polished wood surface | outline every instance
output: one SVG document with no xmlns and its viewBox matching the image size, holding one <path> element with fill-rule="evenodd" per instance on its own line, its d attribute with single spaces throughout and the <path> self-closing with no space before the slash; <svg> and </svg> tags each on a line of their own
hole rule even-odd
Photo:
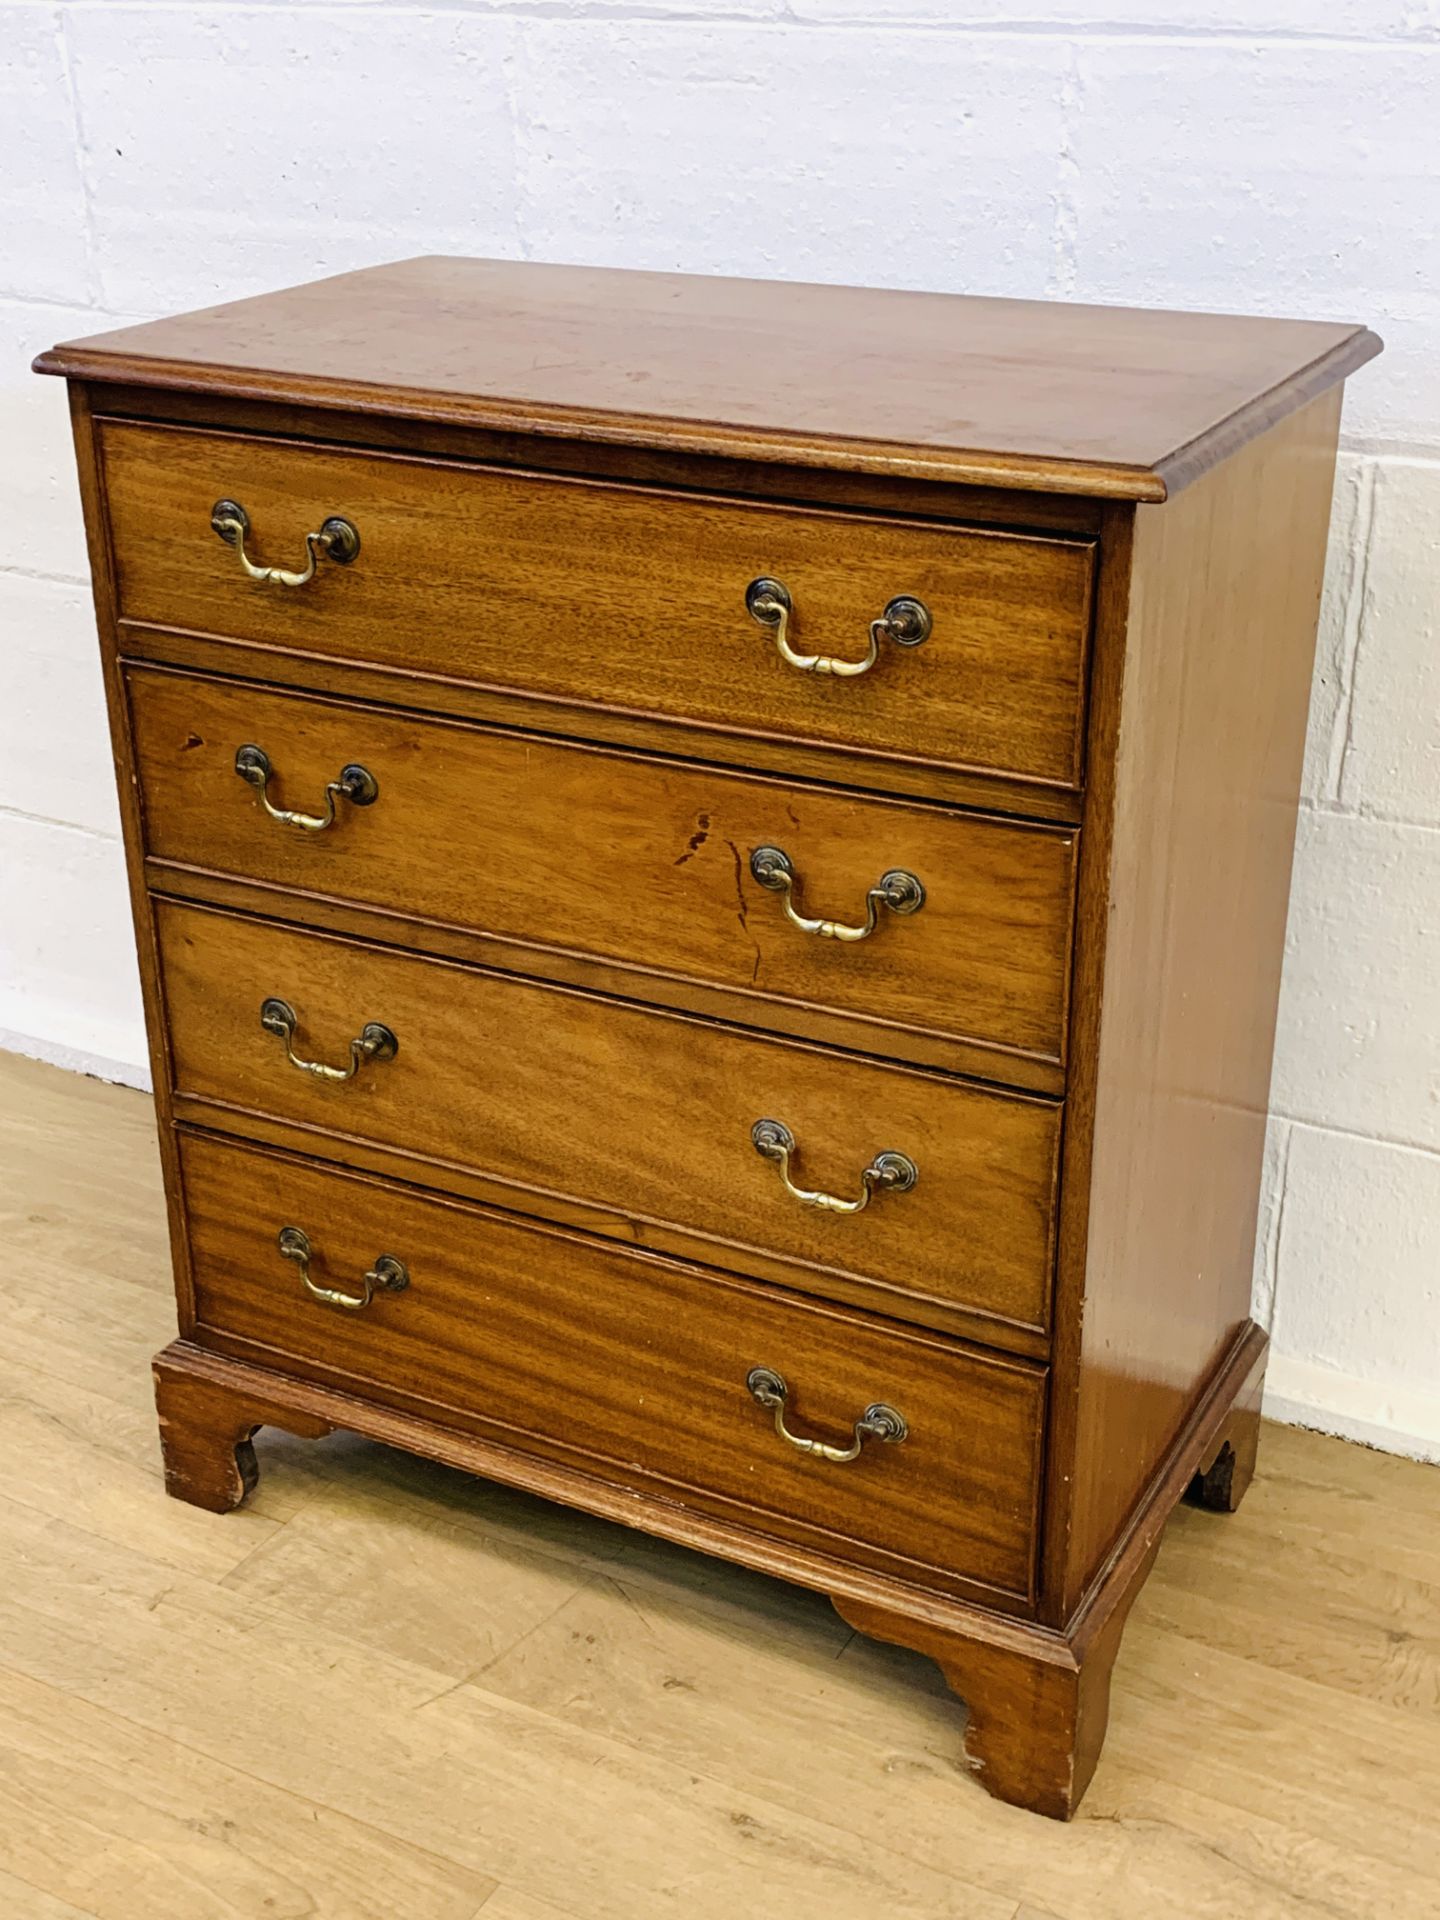
<svg viewBox="0 0 1440 1920">
<path fill-rule="evenodd" d="M 303 372 L 337 288 L 282 299 L 318 329 L 288 374 L 95 352 L 46 359 L 79 375 L 72 398 L 153 1054 L 182 1333 L 155 1362 L 171 1489 L 193 1504 L 229 1506 L 250 1486 L 254 1429 L 362 1434 L 810 1586 L 878 1638 L 932 1657 L 968 1705 L 967 1759 L 994 1794 L 1070 1818 L 1100 1754 L 1121 1630 L 1182 1494 L 1231 1511 L 1253 1475 L 1266 1339 L 1246 1309 L 1287 862 L 1340 379 L 1378 346 L 1364 331 L 1010 308 L 964 322 L 1007 328 L 1005 372 L 990 364 L 997 332 L 968 340 L 968 387 L 919 349 L 889 377 L 1016 427 L 1005 450 L 867 438 L 868 380 L 843 434 L 814 432 L 803 380 L 785 425 L 497 398 L 456 359 L 429 390 L 385 384 L 390 324 L 365 303 L 376 282 L 338 283 L 368 365 L 333 381 Z M 728 1289 L 879 1356 L 910 1344 L 1045 1386 L 1042 1457 L 989 1423 L 990 1472 L 1027 1488 L 1024 1586 L 895 1554 L 871 1525 L 800 1538 L 801 1521 L 734 1517 L 714 1483 L 681 1501 L 587 1461 L 493 1438 L 477 1414 L 410 1404 L 373 1352 L 355 1372 L 204 1320 L 254 1314 L 251 1189 L 220 1180 L 205 1251 L 178 1170 L 185 1149 L 271 1158 L 275 1185 L 305 1178 L 450 1222 L 437 1367 L 473 1351 L 465 1288 L 506 1286 L 501 1244 L 575 1245 L 591 1318 L 623 1324 L 604 1271 L 685 1273 L 674 1343 L 711 1354 Z M 409 868 L 396 844 L 373 897 L 310 885 L 185 838 L 216 805 L 165 799 L 225 778 L 214 730 L 169 715 L 160 748 L 139 733 L 186 669 L 219 701 L 247 680 L 278 718 L 306 711 L 307 755 L 336 716 L 387 729 L 447 829 L 412 824 Z M 877 820 L 922 832 L 943 893 L 977 909 L 932 962 L 932 1004 L 863 998 L 828 1012 L 733 945 L 760 925 L 737 856 L 774 799 L 809 833 L 802 880 L 869 856 Z M 466 916 L 531 804 L 558 861 L 593 846 L 590 904 L 618 951 L 566 947 L 540 923 L 473 929 Z M 890 595 L 919 593 L 936 611 L 934 636 L 856 680 L 797 675 L 741 603 L 761 572 L 787 581 L 799 647 L 853 658 Z M 705 881 L 732 943 L 639 956 L 619 943 L 615 874 L 634 848 L 660 901 Z M 265 564 L 298 562 L 305 532 L 335 512 L 361 527 L 360 557 L 295 591 L 251 584 L 208 520 L 222 493 L 244 501 Z M 1054 981 L 1060 897 L 995 867 L 999 835 L 1078 860 L 1066 1010 L 1028 1050 L 1005 1038 L 1037 1010 L 1021 978 Z M 794 1129 L 799 1182 L 850 1198 L 877 1151 L 911 1152 L 920 1181 L 850 1217 L 807 1210 L 748 1138 L 760 1117 Z M 292 1001 L 301 1053 L 340 1063 L 366 1020 L 394 1026 L 401 1050 L 341 1087 L 298 1074 L 258 1015 L 270 994 Z M 627 297 L 602 275 L 585 339 L 592 366 Z M 970 1522 L 928 1494 L 905 1518 L 912 1544 Z M 485 858 L 466 846 L 467 784 L 478 777 L 491 809 Z M 543 1378 L 585 1374 L 578 1307 Z M 544 1317 L 571 1265 L 535 1267 L 523 1310 Z M 422 368 L 456 317 L 443 301 L 403 353 Z M 486 1263 L 458 1255 L 478 1206 L 498 1209 Z M 744 287 L 677 294 L 678 335 L 699 339 L 685 302 L 750 301 Z M 913 303 L 864 295 L 903 347 Z M 143 782 L 172 849 L 146 856 Z M 648 1366 L 646 1316 L 624 1319 L 626 1356 Z M 727 381 L 697 352 L 694 392 L 718 400 Z M 427 914 L 420 897 L 445 878 L 457 920 Z M 660 769 L 674 800 L 645 799 Z M 1043 413 L 1048 452 L 1025 439 Z"/>
<path fill-rule="evenodd" d="M 1359 326 L 478 260 L 432 257 L 397 263 L 70 343 L 41 358 L 40 370 L 278 402 L 333 406 L 666 448 L 1125 498 L 1159 501 L 1249 436 L 1370 359 L 1381 343 Z"/>
<path fill-rule="evenodd" d="M 1115 1668 L 1110 1733 L 1084 1805 L 1066 1828 L 997 1806 L 965 1767 L 954 1702 L 931 1662 L 851 1632 L 821 1595 L 370 1441 L 256 1436 L 261 1481 L 248 1505 L 222 1519 L 161 1495 L 148 1359 L 174 1327 L 150 1103 L 139 1094 L 0 1055 L 0 1187 L 7 1211 L 0 1437 L 13 1472 L 0 1503 L 0 1737 L 11 1817 L 0 1820 L 0 1907 L 15 1920 L 251 1920 L 288 1911 L 345 1920 L 633 1920 L 638 1908 L 722 1920 L 746 1910 L 873 1920 L 877 1911 L 963 1920 L 1154 1920 L 1157 1914 L 1304 1920 L 1382 1913 L 1390 1920 L 1430 1920 L 1440 1904 L 1437 1603 L 1440 1599 L 1440 1471 L 1313 1434 L 1266 1424 L 1255 1485 L 1234 1517 L 1180 1507 L 1133 1609 Z"/>
<path fill-rule="evenodd" d="M 576 1464 L 598 1477 L 834 1550 L 828 1536 L 842 1536 L 848 1554 L 904 1575 L 924 1566 L 946 1583 L 1030 1596 L 1044 1377 L 1039 1369 L 1004 1363 L 748 1284 L 372 1183 L 300 1162 L 188 1137 L 180 1149 L 196 1290 L 197 1340 L 226 1335 L 225 1349 L 403 1409 L 479 1431 L 503 1446 Z M 864 1409 L 879 1401 L 898 1408 L 910 1431 L 900 1443 L 867 1442 L 858 1459 L 835 1465 L 790 1449 L 744 1384 L 753 1366 L 776 1370 L 788 1383 L 787 1425 L 843 1449 Z M 316 1282 L 351 1293 L 380 1253 L 391 1250 L 408 1268 L 409 1286 L 354 1312 L 316 1303 L 275 1245 L 279 1228 L 293 1223 L 310 1237 Z M 166 1452 L 184 1455 L 184 1422 Z"/>
<path fill-rule="evenodd" d="M 156 908 L 175 1093 L 185 1116 L 243 1131 L 261 1114 L 306 1131 L 315 1151 L 344 1160 L 368 1141 L 415 1157 L 415 1177 L 442 1186 L 453 1166 L 483 1174 L 507 1204 L 542 1213 L 557 1198 L 611 1211 L 609 1233 L 655 1242 L 646 1225 L 687 1236 L 717 1265 L 741 1265 L 750 1250 L 796 1265 L 792 1283 L 827 1292 L 834 1277 L 872 1288 L 875 1305 L 924 1320 L 939 1302 L 995 1317 L 990 1336 L 1005 1345 L 1005 1321 L 1042 1328 L 1048 1316 L 1059 1107 L 954 1080 L 259 921 L 162 901 Z M 761 1119 L 779 1119 L 797 1139 L 794 1180 L 851 1199 L 861 1193 L 861 1173 L 881 1151 L 904 1152 L 919 1170 L 913 1191 L 877 1194 L 863 1213 L 845 1217 L 804 1206 L 785 1191 L 777 1167 L 754 1151 L 750 1128 Z M 260 1026 L 260 1004 L 277 995 L 298 1013 L 297 1053 L 344 1066 L 350 1041 L 371 1020 L 391 1028 L 400 1045 L 395 1059 L 370 1063 L 346 1084 L 325 1083 L 289 1065 L 282 1040 Z"/>
<path fill-rule="evenodd" d="M 126 680 L 141 781 L 148 869 L 155 884 L 182 891 L 193 868 L 295 890 L 298 916 L 318 895 L 339 905 L 364 904 L 413 923 L 419 940 L 438 925 L 636 969 L 630 990 L 663 1000 L 669 975 L 743 994 L 757 1023 L 786 1021 L 790 1003 L 906 1028 L 909 1058 L 923 1057 L 925 1034 L 1060 1062 L 1066 1021 L 1075 834 L 930 807 L 910 806 L 643 756 L 596 752 L 522 734 L 274 693 L 264 688 L 132 667 Z M 927 889 L 922 909 L 902 917 L 881 908 L 875 934 L 859 944 L 808 936 L 786 921 L 780 898 L 751 877 L 751 853 L 766 845 L 783 847 L 800 877 L 800 912 L 863 924 L 866 893 L 892 868 L 912 871 Z M 379 782 L 379 799 L 364 808 L 341 803 L 334 828 L 315 834 L 276 824 L 233 770 L 237 747 L 259 743 L 275 767 L 274 804 L 314 809 L 346 764 L 362 763 Z M 1003 1079 L 1008 1061 L 992 1059 L 988 1070 Z"/>
<path fill-rule="evenodd" d="M 188 1271 L 185 1259 L 183 1212 L 169 1094 L 169 1047 L 164 1012 L 159 996 L 157 947 L 145 876 L 138 773 L 135 765 L 117 636 L 115 574 L 94 416 L 86 390 L 71 382 L 68 396 L 108 722 L 145 1023 L 148 1062 L 170 1226 L 171 1271 L 181 1314 L 188 1309 Z"/>
<path fill-rule="evenodd" d="M 1096 1571 L 1194 1396 L 1249 1310 L 1270 1074 L 1316 622 L 1320 600 L 1339 410 L 1339 394 L 1328 396 L 1254 443 L 1174 504 L 1137 515 L 1126 604 L 1103 607 L 1099 648 L 1124 659 L 1116 684 L 1097 694 L 1097 724 L 1115 737 L 1095 758 L 1108 769 L 1087 813 L 1086 846 L 1101 855 L 1080 903 L 1080 970 L 1104 969 L 1079 987 L 1090 1017 L 1075 1040 L 1078 1079 L 1094 1082 L 1093 1133 L 1081 1088 L 1069 1130 L 1066 1183 L 1088 1179 L 1083 1325 L 1076 1354 L 1064 1343 L 1057 1391 L 1061 1464 L 1075 1491 L 1053 1552 L 1063 1608 L 1073 1606 Z M 1069 1336 L 1080 1331 L 1078 1250 L 1067 1240 L 1061 1287 L 1074 1290 L 1060 1311 Z"/>
<path fill-rule="evenodd" d="M 567 703 L 577 729 L 592 706 L 834 746 L 853 746 L 907 760 L 990 769 L 1063 787 L 1078 785 L 1092 550 L 1090 542 L 777 507 L 249 438 L 110 422 L 100 433 L 123 619 L 195 629 L 336 658 L 361 658 Z M 773 631 L 747 613 L 745 591 L 758 577 L 777 577 L 792 595 L 791 647 L 856 661 L 865 655 L 871 625 L 896 596 L 919 597 L 934 618 L 931 636 L 914 648 L 883 640 L 875 668 L 855 680 L 801 672 L 779 659 Z M 220 498 L 238 500 L 251 520 L 250 544 L 263 565 L 299 566 L 306 532 L 342 511 L 360 533 L 360 554 L 347 567 L 324 563 L 302 590 L 255 584 L 208 522 Z"/>
<path fill-rule="evenodd" d="M 583 740 L 668 757 L 685 757 L 740 770 L 892 797 L 906 797 L 1052 824 L 1079 826 L 1084 811 L 1082 791 L 904 758 L 854 746 L 812 745 L 791 738 L 750 735 L 716 724 L 698 725 L 667 719 L 662 730 L 648 717 L 620 709 L 589 707 L 583 713 Z M 505 689 L 492 689 L 391 664 L 333 659 L 258 642 L 119 621 L 106 616 L 120 660 L 256 681 L 335 698 L 424 710 L 434 714 L 561 737 L 575 734 L 577 719 L 571 706 Z"/>
<path fill-rule="evenodd" d="M 1107 502 L 1079 495 L 953 483 L 877 471 L 818 467 L 736 458 L 723 453 L 683 452 L 582 438 L 578 429 L 568 436 L 545 435 L 539 464 L 544 471 L 656 485 L 670 489 L 817 505 L 1066 534 L 1097 534 L 1107 509 Z M 535 435 L 337 408 L 238 400 L 212 390 L 205 393 L 108 383 L 95 389 L 105 416 L 301 438 L 311 442 L 440 456 L 529 471 L 538 464 Z"/>
</svg>

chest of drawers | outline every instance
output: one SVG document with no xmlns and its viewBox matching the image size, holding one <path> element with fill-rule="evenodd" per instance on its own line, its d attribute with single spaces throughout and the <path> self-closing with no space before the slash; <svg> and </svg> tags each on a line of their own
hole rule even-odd
<svg viewBox="0 0 1440 1920">
<path fill-rule="evenodd" d="M 256 1429 L 362 1432 L 819 1588 L 857 1628 L 931 1654 L 968 1705 L 968 1757 L 993 1793 L 1052 1815 L 1071 1813 L 1096 1763 L 1119 1631 L 1177 1499 L 1233 1507 L 1252 1469 L 1265 1345 L 1248 1303 L 1274 1019 L 1342 380 L 1379 348 L 1364 329 L 446 260 L 412 261 L 55 348 L 37 364 L 69 378 L 149 1026 L 181 1326 L 154 1369 L 168 1489 L 222 1511 L 254 1484 Z"/>
</svg>

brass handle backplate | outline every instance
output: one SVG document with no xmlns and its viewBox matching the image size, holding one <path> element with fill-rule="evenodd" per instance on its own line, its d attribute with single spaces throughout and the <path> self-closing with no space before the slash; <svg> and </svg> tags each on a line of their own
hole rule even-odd
<svg viewBox="0 0 1440 1920">
<path fill-rule="evenodd" d="M 908 1424 L 897 1409 L 885 1403 L 871 1403 L 854 1423 L 852 1444 L 846 1449 L 793 1433 L 785 1424 L 785 1410 L 789 1389 L 783 1376 L 768 1367 L 751 1368 L 746 1380 L 747 1389 L 759 1405 L 773 1412 L 775 1431 L 788 1445 L 809 1456 L 833 1463 L 847 1463 L 858 1457 L 866 1440 L 872 1439 L 891 1444 L 902 1442 L 908 1437 Z"/>
<path fill-rule="evenodd" d="M 912 596 L 892 597 L 880 615 L 870 623 L 868 651 L 860 660 L 850 661 L 835 656 L 799 653 L 789 643 L 789 624 L 794 605 L 788 589 L 777 579 L 763 576 L 752 581 L 745 591 L 745 608 L 757 623 L 774 631 L 777 652 L 788 665 L 802 672 L 838 677 L 857 677 L 870 671 L 877 662 L 881 638 L 887 638 L 904 648 L 922 645 L 932 630 L 932 618 L 926 605 Z"/>
<path fill-rule="evenodd" d="M 305 1288 L 312 1298 L 326 1305 L 357 1311 L 369 1306 L 377 1290 L 400 1292 L 410 1285 L 410 1276 L 403 1262 L 389 1254 L 380 1254 L 362 1278 L 362 1292 L 355 1294 L 321 1286 L 311 1276 L 310 1267 L 313 1251 L 307 1234 L 297 1226 L 285 1226 L 279 1232 L 278 1245 L 281 1255 L 298 1266 Z"/>
<path fill-rule="evenodd" d="M 335 780 L 328 783 L 325 789 L 326 810 L 321 815 L 277 807 L 272 801 L 268 789 L 275 773 L 266 753 L 257 745 L 245 744 L 236 751 L 234 772 L 256 791 L 262 806 L 269 817 L 286 826 L 313 832 L 328 829 L 336 821 L 336 800 L 342 798 L 355 806 L 368 806 L 377 799 L 379 790 L 374 776 L 358 762 L 346 765 Z"/>
<path fill-rule="evenodd" d="M 788 920 L 802 932 L 843 942 L 860 942 L 875 932 L 881 906 L 900 916 L 916 913 L 925 903 L 925 889 L 917 877 L 906 870 L 889 870 L 866 894 L 866 920 L 858 925 L 804 916 L 797 909 L 798 878 L 788 855 L 778 847 L 762 846 L 752 852 L 749 865 L 752 876 L 760 886 L 783 894 L 783 910 Z"/>
<path fill-rule="evenodd" d="M 751 1132 L 752 1144 L 759 1155 L 778 1164 L 785 1189 L 797 1200 L 810 1207 L 839 1214 L 855 1214 L 865 1209 L 876 1191 L 905 1193 L 915 1186 L 918 1176 L 917 1166 L 906 1155 L 892 1151 L 879 1152 L 861 1175 L 862 1187 L 859 1198 L 848 1200 L 820 1191 L 802 1189 L 790 1177 L 790 1161 L 797 1147 L 793 1135 L 784 1124 L 772 1119 L 761 1119 L 754 1123 Z"/>
<path fill-rule="evenodd" d="M 305 534 L 306 563 L 300 570 L 261 566 L 252 561 L 245 551 L 245 542 L 250 530 L 250 521 L 245 509 L 233 500 L 222 498 L 212 508 L 210 524 L 217 536 L 236 551 L 245 574 L 254 581 L 293 588 L 303 586 L 313 579 L 320 557 L 341 565 L 349 565 L 360 550 L 360 537 L 353 523 L 339 515 L 325 518 L 318 530 Z"/>
<path fill-rule="evenodd" d="M 352 1079 L 367 1061 L 384 1061 L 394 1058 L 398 1051 L 398 1041 L 392 1030 L 379 1022 L 367 1022 L 350 1044 L 350 1064 L 345 1067 L 337 1067 L 299 1057 L 294 1050 L 294 1038 L 298 1025 L 298 1016 L 291 1005 L 277 996 L 263 1001 L 260 1011 L 260 1023 L 265 1030 L 283 1039 L 287 1058 L 294 1067 L 322 1080 L 343 1082 Z"/>
</svg>

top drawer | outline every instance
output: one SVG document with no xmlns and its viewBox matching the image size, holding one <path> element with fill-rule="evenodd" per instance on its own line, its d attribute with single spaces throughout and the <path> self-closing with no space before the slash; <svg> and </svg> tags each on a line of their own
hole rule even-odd
<svg viewBox="0 0 1440 1920">
<path fill-rule="evenodd" d="M 1093 567 L 1093 543 L 711 498 L 176 428 L 104 422 L 101 441 L 122 619 L 191 629 L 554 700 L 928 764 L 981 769 L 1069 789 L 1080 782 L 1081 696 Z M 793 653 L 861 662 L 890 601 L 904 596 L 924 603 L 931 630 L 918 646 L 880 634 L 874 667 L 856 677 L 801 670 L 781 659 L 775 630 L 747 612 L 747 588 L 762 577 L 781 582 L 791 602 L 787 640 Z M 238 502 L 249 522 L 247 549 L 259 565 L 301 570 L 309 534 L 337 515 L 359 532 L 359 553 L 345 566 L 323 558 L 304 586 L 254 582 L 210 523 L 218 501 Z"/>
</svg>

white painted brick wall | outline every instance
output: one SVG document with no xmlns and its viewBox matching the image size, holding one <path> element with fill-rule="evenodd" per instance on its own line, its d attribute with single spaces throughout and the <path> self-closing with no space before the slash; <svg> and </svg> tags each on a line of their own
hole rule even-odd
<svg viewBox="0 0 1440 1920">
<path fill-rule="evenodd" d="M 890 0 L 443 0 L 17 4 L 0 6 L 0 1040 L 142 1080 L 143 1042 L 88 610 L 83 546 L 62 391 L 29 375 L 28 358 L 55 339 L 417 251 L 452 251 L 1363 320 L 1386 336 L 1387 355 L 1355 380 L 1348 404 L 1308 750 L 1256 1275 L 1256 1311 L 1273 1326 L 1272 1404 L 1283 1413 L 1440 1458 L 1440 669 L 1436 610 L 1440 600 L 1440 0 Z"/>
</svg>

